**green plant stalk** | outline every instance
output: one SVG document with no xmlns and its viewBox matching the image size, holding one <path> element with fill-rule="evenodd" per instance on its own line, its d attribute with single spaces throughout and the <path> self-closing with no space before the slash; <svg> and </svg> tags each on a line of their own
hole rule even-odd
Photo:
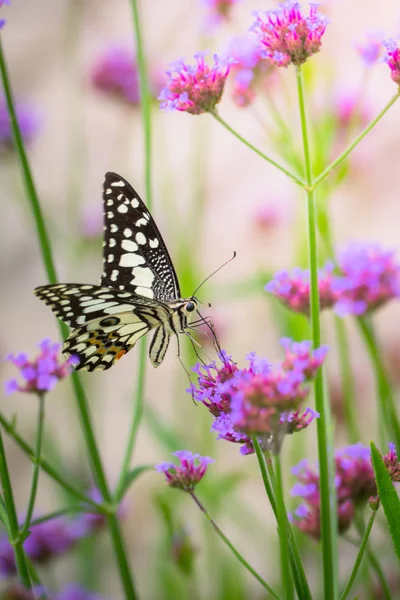
<svg viewBox="0 0 400 600">
<path fill-rule="evenodd" d="M 205 516 L 217 534 L 228 547 L 234 555 L 241 563 L 258 581 L 270 594 L 271 596 L 277 600 L 280 600 L 280 598 L 276 592 L 265 581 L 250 565 L 243 557 L 222 531 L 195 494 L 194 492 L 189 492 L 195 503 Z"/>
<path fill-rule="evenodd" d="M 336 600 L 338 596 L 338 567 L 337 562 L 338 552 L 335 477 L 333 455 L 333 445 L 330 408 L 324 393 L 323 369 L 319 368 L 315 380 L 315 404 L 320 417 L 317 421 L 318 451 L 320 475 L 321 521 L 321 533 L 324 585 L 324 600 Z M 313 346 L 317 349 L 321 344 L 321 333 L 318 280 L 318 259 L 316 213 L 312 176 L 303 85 L 301 67 L 296 67 L 298 95 L 304 155 L 304 164 L 307 188 L 308 249 L 309 253 L 311 323 Z"/>
<path fill-rule="evenodd" d="M 146 62 L 146 58 L 142 38 L 140 17 L 138 4 L 138 0 L 131 0 L 131 4 L 136 44 L 135 51 L 138 65 L 141 107 L 144 131 L 145 177 L 145 187 L 146 203 L 150 212 L 152 208 L 152 190 L 151 173 L 152 159 L 151 110 L 151 99 L 150 95 Z M 132 418 L 129 430 L 127 443 L 115 494 L 115 499 L 120 500 L 124 486 L 124 482 L 129 470 L 138 432 L 143 416 L 144 394 L 146 371 L 146 352 L 147 346 L 145 338 L 142 338 L 139 343 L 138 372 Z"/>
<path fill-rule="evenodd" d="M 231 133 L 240 141 L 266 161 L 282 172 L 299 186 L 304 187 L 305 184 L 304 181 L 297 177 L 297 176 L 281 165 L 259 150 L 243 137 L 235 130 L 223 119 L 220 116 L 217 112 L 211 112 L 210 114 L 223 126 Z"/>
<path fill-rule="evenodd" d="M 396 101 L 399 97 L 400 93 L 400 87 L 398 91 L 377 116 L 355 139 L 335 160 L 331 163 L 316 177 L 311 185 L 312 189 L 314 189 L 343 161 L 377 124 Z"/>
<path fill-rule="evenodd" d="M 80 513 L 101 514 L 105 516 L 108 514 L 105 510 L 100 510 L 100 506 L 98 510 L 80 505 L 73 505 L 44 515 L 31 521 L 31 526 L 37 525 L 48 521 L 53 520 L 66 515 Z"/>
<path fill-rule="evenodd" d="M 361 437 L 358 425 L 356 398 L 355 383 L 351 366 L 351 360 L 345 324 L 341 318 L 335 316 L 335 325 L 338 348 L 341 374 L 341 386 L 343 395 L 345 412 L 345 422 L 349 441 L 353 444 L 360 441 Z"/>
<path fill-rule="evenodd" d="M 364 532 L 354 566 L 351 574 L 343 592 L 341 596 L 340 595 L 340 600 L 346 600 L 354 582 L 356 578 L 362 559 L 367 548 L 368 541 L 376 516 L 377 512 L 375 509 L 371 514 L 366 528 Z"/>
<path fill-rule="evenodd" d="M 0 40 L 0 68 L 5 97 L 15 145 L 18 154 L 28 199 L 33 213 L 40 247 L 47 276 L 50 283 L 56 283 L 56 272 L 54 266 L 49 238 L 45 226 L 39 200 L 34 183 L 24 146 L 20 129 L 16 117 L 13 99 L 3 50 Z M 89 457 L 93 476 L 105 503 L 111 506 L 112 501 L 93 430 L 88 404 L 80 380 L 75 372 L 71 375 L 83 434 Z M 115 512 L 110 512 L 107 517 L 107 522 L 112 538 L 126 598 L 132 599 L 136 598 L 136 594 L 132 576 L 130 571 L 118 522 Z M 64 324 L 60 324 L 61 333 L 65 335 L 68 329 Z"/>
<path fill-rule="evenodd" d="M 44 412 L 45 402 L 45 394 L 42 392 L 38 392 L 39 405 L 38 410 L 38 417 L 35 442 L 36 441 L 32 481 L 30 495 L 28 503 L 28 507 L 24 523 L 20 533 L 23 541 L 28 534 L 33 514 L 36 497 L 39 478 L 41 453 L 43 436 L 44 422 L 45 410 Z"/>
<path fill-rule="evenodd" d="M 284 501 L 282 474 L 280 455 L 276 453 L 274 462 L 275 464 L 276 486 L 276 496 L 277 518 L 279 533 L 280 558 L 281 566 L 281 581 L 284 592 L 284 598 L 287 600 L 293 600 L 294 598 L 293 580 L 290 565 L 290 559 L 287 513 Z"/>
<path fill-rule="evenodd" d="M 370 357 L 372 363 L 376 381 L 378 400 L 380 404 L 378 408 L 378 418 L 383 419 L 383 425 L 387 435 L 391 437 L 393 435 L 396 446 L 400 448 L 400 426 L 395 406 L 394 398 L 391 387 L 376 339 L 371 321 L 365 317 L 359 317 L 357 321 Z"/>
<path fill-rule="evenodd" d="M 378 580 L 381 587 L 382 596 L 383 600 L 392 600 L 392 596 L 389 585 L 386 578 L 383 570 L 375 553 L 368 547 L 367 552 L 368 559 L 376 575 Z"/>
<path fill-rule="evenodd" d="M 13 547 L 17 571 L 19 579 L 22 585 L 28 589 L 31 589 L 31 584 L 27 562 L 23 547 L 23 542 L 19 534 L 19 527 L 16 508 L 15 504 L 10 476 L 8 468 L 6 455 L 1 430 L 0 432 L 0 479 L 3 490 L 4 502 L 6 508 L 9 528 L 7 532 L 10 543 Z"/>
<path fill-rule="evenodd" d="M 57 470 L 52 467 L 44 458 L 40 458 L 39 464 L 43 471 L 45 471 L 48 475 L 68 492 L 82 501 L 94 507 L 98 507 L 97 503 L 88 496 L 76 488 L 60 475 Z M 0 424 L 8 435 L 12 438 L 17 445 L 27 456 L 33 463 L 35 460 L 35 452 L 33 448 L 23 440 L 24 439 L 15 432 L 13 424 L 8 421 L 4 416 L 0 414 Z"/>
<path fill-rule="evenodd" d="M 301 559 L 296 540 L 291 528 L 289 521 L 287 521 L 287 529 L 289 533 L 290 551 L 290 555 L 291 565 L 298 597 L 304 600 L 312 600 L 311 592 L 309 586 Z M 253 435 L 252 439 L 259 465 L 265 489 L 275 516 L 277 516 L 277 511 L 274 488 L 276 487 L 276 480 L 271 460 L 266 458 L 256 437 Z"/>
</svg>

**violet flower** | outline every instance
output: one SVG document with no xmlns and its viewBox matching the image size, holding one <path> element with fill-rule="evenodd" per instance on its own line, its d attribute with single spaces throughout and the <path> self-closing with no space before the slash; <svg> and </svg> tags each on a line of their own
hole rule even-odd
<svg viewBox="0 0 400 600">
<path fill-rule="evenodd" d="M 397 40 L 389 39 L 390 40 L 382 41 L 383 45 L 386 49 L 386 53 L 384 59 L 388 66 L 390 70 L 392 79 L 396 84 L 400 85 L 400 49 Z"/>
<path fill-rule="evenodd" d="M 21 133 L 24 142 L 28 144 L 32 141 L 39 129 L 40 121 L 38 114 L 27 104 L 17 102 L 15 108 L 17 120 Z M 10 120 L 5 100 L 1 98 L 0 103 L 0 149 L 7 151 L 11 150 L 13 147 L 13 137 Z"/>
<path fill-rule="evenodd" d="M 155 467 L 158 472 L 164 473 L 166 482 L 170 487 L 176 488 L 191 493 L 204 476 L 207 470 L 207 466 L 215 461 L 209 457 L 204 457 L 199 454 L 195 454 L 186 450 L 174 452 L 173 454 L 178 457 L 180 464 L 176 465 L 171 462 L 160 463 Z"/>
</svg>

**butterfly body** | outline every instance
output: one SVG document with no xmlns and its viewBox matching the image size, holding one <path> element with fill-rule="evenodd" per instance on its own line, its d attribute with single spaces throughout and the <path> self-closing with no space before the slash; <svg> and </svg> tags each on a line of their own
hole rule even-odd
<svg viewBox="0 0 400 600">
<path fill-rule="evenodd" d="M 164 359 L 171 335 L 184 333 L 197 306 L 196 298 L 180 298 L 179 284 L 170 258 L 160 233 L 147 208 L 128 182 L 114 173 L 106 173 L 103 195 L 105 229 L 104 240 L 103 270 L 100 285 L 66 284 L 47 285 L 36 288 L 34 293 L 49 306 L 58 317 L 73 329 L 64 344 L 63 352 L 68 356 L 75 355 L 80 360 L 77 369 L 92 371 L 108 369 L 134 346 L 140 337 L 154 329 L 154 333 L 149 350 L 150 359 L 154 367 L 158 367 Z"/>
</svg>

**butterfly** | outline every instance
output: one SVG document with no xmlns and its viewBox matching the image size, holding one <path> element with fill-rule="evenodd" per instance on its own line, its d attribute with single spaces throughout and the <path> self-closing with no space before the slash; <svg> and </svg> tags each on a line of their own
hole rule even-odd
<svg viewBox="0 0 400 600">
<path fill-rule="evenodd" d="M 154 367 L 159 367 L 166 354 L 171 336 L 176 334 L 179 349 L 178 333 L 186 333 L 198 303 L 194 296 L 182 300 L 178 280 L 169 253 L 155 222 L 140 197 L 124 178 L 111 171 L 105 174 L 103 193 L 104 218 L 103 271 L 99 285 L 65 284 L 44 285 L 36 288 L 33 292 L 52 309 L 56 316 L 72 328 L 63 348 L 64 355 L 78 357 L 77 370 L 106 370 L 133 348 L 139 338 L 154 329 L 154 333 L 149 349 L 150 361 Z"/>
</svg>

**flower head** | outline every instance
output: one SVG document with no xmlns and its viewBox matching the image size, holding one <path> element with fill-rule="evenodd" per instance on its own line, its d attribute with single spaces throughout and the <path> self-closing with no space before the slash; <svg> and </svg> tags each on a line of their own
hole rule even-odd
<svg viewBox="0 0 400 600">
<path fill-rule="evenodd" d="M 208 19 L 207 17 L 208 25 L 211 27 L 229 19 L 233 8 L 240 0 L 203 0 L 203 4 L 204 4 L 208 12 Z"/>
<path fill-rule="evenodd" d="M 388 65 L 391 72 L 391 78 L 396 84 L 400 85 L 400 49 L 396 40 L 390 39 L 382 42 L 386 50 L 386 54 L 384 58 L 385 61 Z"/>
<path fill-rule="evenodd" d="M 17 103 L 16 108 L 16 115 L 18 123 L 24 142 L 29 144 L 33 139 L 39 129 L 40 121 L 38 114 L 27 104 Z M 6 103 L 3 98 L 0 102 L 0 149 L 9 150 L 13 148 L 13 136 L 8 112 Z"/>
<path fill-rule="evenodd" d="M 356 50 L 360 57 L 363 61 L 366 66 L 371 66 L 377 62 L 381 56 L 383 51 L 383 46 L 382 41 L 377 34 L 370 33 L 366 35 L 364 40 L 359 42 L 355 45 Z"/>
<path fill-rule="evenodd" d="M 139 105 L 140 101 L 140 95 L 139 76 L 136 58 L 132 50 L 126 46 L 120 45 L 111 45 L 102 52 L 93 68 L 91 75 L 91 80 L 94 87 L 102 92 L 116 96 L 133 105 Z M 150 73 L 150 86 L 152 94 L 156 97 L 159 92 L 161 87 L 160 77 L 157 77 L 155 73 Z"/>
<path fill-rule="evenodd" d="M 359 315 L 372 311 L 381 306 L 391 299 L 400 296 L 400 266 L 395 258 L 393 250 L 385 250 L 376 244 L 354 244 L 348 246 L 339 257 L 338 263 L 343 275 L 335 279 L 334 288 L 338 296 L 338 301 L 335 306 L 335 312 L 342 317 L 348 314 Z"/>
<path fill-rule="evenodd" d="M 285 305 L 292 310 L 303 313 L 307 315 L 310 313 L 310 274 L 308 270 L 296 268 L 291 271 L 284 270 L 277 272 L 272 280 L 266 284 L 265 290 L 275 296 Z M 339 298 L 339 294 L 335 289 L 334 283 L 338 277 L 334 275 L 334 264 L 328 263 L 319 271 L 318 280 L 318 284 L 321 309 L 329 308 L 333 306 Z"/>
<path fill-rule="evenodd" d="M 156 471 L 164 473 L 167 484 L 171 487 L 177 488 L 187 492 L 191 493 L 204 476 L 206 472 L 208 464 L 215 462 L 214 460 L 208 457 L 204 457 L 199 454 L 194 454 L 187 450 L 183 450 L 172 453 L 179 458 L 180 464 L 176 465 L 170 462 L 167 462 L 156 465 Z"/>
<path fill-rule="evenodd" d="M 316 4 L 311 4 L 308 16 L 303 15 L 298 2 L 290 0 L 279 5 L 277 9 L 257 13 L 255 22 L 252 27 L 252 31 L 256 34 L 259 41 L 263 47 L 262 57 L 267 59 L 277 66 L 286 67 L 290 64 L 301 65 L 312 55 L 320 50 L 322 43 L 322 38 L 328 22 L 325 16 L 318 12 Z"/>
<path fill-rule="evenodd" d="M 386 467 L 390 477 L 393 482 L 400 482 L 400 464 L 399 460 L 397 456 L 395 445 L 392 443 L 388 443 L 389 451 L 383 458 Z"/>
<path fill-rule="evenodd" d="M 185 112 L 195 115 L 213 111 L 221 99 L 227 77 L 230 70 L 230 65 L 228 61 L 214 54 L 214 64 L 210 67 L 205 62 L 203 53 L 195 54 L 196 64 L 192 65 L 185 63 L 183 59 L 176 61 L 167 72 L 169 79 L 166 86 L 161 92 L 159 98 L 161 102 L 160 107 Z"/>
<path fill-rule="evenodd" d="M 48 339 L 44 339 L 38 346 L 40 349 L 40 354 L 33 360 L 29 360 L 26 354 L 22 353 L 15 355 L 9 355 L 7 358 L 18 368 L 23 379 L 22 385 L 15 379 L 10 380 L 5 383 L 5 390 L 8 395 L 16 391 L 38 393 L 51 391 L 55 386 L 57 382 L 70 374 L 72 370 L 72 366 L 76 365 L 78 361 L 75 357 L 70 357 L 66 362 L 60 362 L 59 357 L 60 344 L 54 344 Z"/>
</svg>

